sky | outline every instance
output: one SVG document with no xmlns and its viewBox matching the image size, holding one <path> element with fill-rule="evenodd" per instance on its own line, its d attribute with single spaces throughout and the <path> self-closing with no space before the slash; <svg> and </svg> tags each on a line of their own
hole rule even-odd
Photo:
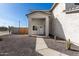
<svg viewBox="0 0 79 59">
<path fill-rule="evenodd" d="M 52 4 L 50 3 L 0 3 L 0 26 L 8 26 L 6 27 L 10 26 L 19 27 L 19 20 L 20 22 L 20 26 L 23 27 L 28 27 L 28 18 L 24 15 L 28 14 L 31 10 L 49 10 L 51 8 Z"/>
</svg>

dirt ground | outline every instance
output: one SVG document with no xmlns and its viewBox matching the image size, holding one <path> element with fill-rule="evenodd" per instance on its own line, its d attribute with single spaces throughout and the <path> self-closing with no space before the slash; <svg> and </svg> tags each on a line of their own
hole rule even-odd
<svg viewBox="0 0 79 59">
<path fill-rule="evenodd" d="M 2 41 L 0 41 L 0 56 L 40 56 L 40 54 L 35 51 L 36 42 L 36 38 L 34 37 L 30 37 L 26 35 L 6 35 L 4 36 L 0 36 L 0 39 L 2 39 Z"/>
<path fill-rule="evenodd" d="M 0 56 L 43 56 L 35 51 L 36 41 L 36 37 L 30 37 L 26 35 L 6 35 L 4 36 L 0 36 Z M 55 50 L 68 55 L 71 56 L 79 56 L 79 46 L 77 46 L 73 44 L 72 45 L 71 50 L 67 50 L 66 47 L 66 42 L 61 40 L 56 40 L 49 38 L 44 38 L 44 40 L 48 47 Z"/>
<path fill-rule="evenodd" d="M 77 46 L 72 43 L 71 45 L 71 49 L 69 50 L 66 49 L 66 41 L 60 40 L 55 40 L 50 38 L 48 39 L 44 39 L 44 40 L 48 47 L 57 51 L 65 54 L 71 56 L 79 56 L 79 46 Z"/>
</svg>

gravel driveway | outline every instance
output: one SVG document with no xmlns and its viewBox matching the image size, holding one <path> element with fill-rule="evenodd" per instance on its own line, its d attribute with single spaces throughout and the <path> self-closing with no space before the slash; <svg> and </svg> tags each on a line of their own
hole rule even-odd
<svg viewBox="0 0 79 59">
<path fill-rule="evenodd" d="M 0 56 L 34 56 L 41 55 L 39 54 L 35 51 L 36 39 L 35 37 L 30 37 L 26 35 L 4 35 L 6 36 L 1 36 L 0 38 L 4 39 L 1 41 L 0 42 Z"/>
</svg>

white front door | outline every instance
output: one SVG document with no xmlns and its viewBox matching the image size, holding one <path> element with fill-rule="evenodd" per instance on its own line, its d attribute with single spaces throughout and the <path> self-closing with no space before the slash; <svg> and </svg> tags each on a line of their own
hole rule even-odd
<svg viewBox="0 0 79 59">
<path fill-rule="evenodd" d="M 36 33 L 40 34 L 44 34 L 44 26 L 42 25 L 38 25 L 38 32 Z"/>
</svg>

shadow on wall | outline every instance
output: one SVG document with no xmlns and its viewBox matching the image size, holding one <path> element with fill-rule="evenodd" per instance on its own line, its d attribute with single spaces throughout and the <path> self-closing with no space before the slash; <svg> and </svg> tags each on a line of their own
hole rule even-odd
<svg viewBox="0 0 79 59">
<path fill-rule="evenodd" d="M 55 41 L 57 42 L 53 41 L 49 40 L 51 41 L 47 40 L 45 40 L 46 43 L 49 48 L 53 49 L 65 54 L 72 56 L 78 55 L 79 51 L 79 46 L 76 45 L 71 42 L 71 49 L 69 50 L 66 49 L 66 41 L 61 41 L 64 40 L 66 40 L 66 38 L 63 27 L 62 23 L 60 22 L 58 18 L 53 15 L 52 14 L 53 19 L 52 17 L 53 21 L 52 25 L 53 29 L 53 35 L 52 33 L 53 37 L 56 36 L 57 36 L 56 39 L 58 39 L 63 39 L 59 41 L 57 40 Z M 59 17 L 59 16 L 58 15 L 58 17 Z M 61 20 L 61 19 L 60 18 L 60 20 Z M 52 36 L 51 35 L 51 37 L 52 37 Z"/>
<path fill-rule="evenodd" d="M 62 39 L 66 40 L 65 33 L 64 35 L 64 30 L 60 21 L 56 18 L 55 17 L 54 27 L 55 25 L 54 29 L 54 33 L 57 37 L 57 39 Z"/>
<path fill-rule="evenodd" d="M 58 39 L 66 40 L 66 39 L 63 28 L 61 22 L 57 19 L 59 18 L 56 18 L 53 14 L 52 16 L 53 22 L 52 20 L 53 24 L 52 22 L 53 32 L 53 38 L 55 35 L 57 40 Z"/>
</svg>

